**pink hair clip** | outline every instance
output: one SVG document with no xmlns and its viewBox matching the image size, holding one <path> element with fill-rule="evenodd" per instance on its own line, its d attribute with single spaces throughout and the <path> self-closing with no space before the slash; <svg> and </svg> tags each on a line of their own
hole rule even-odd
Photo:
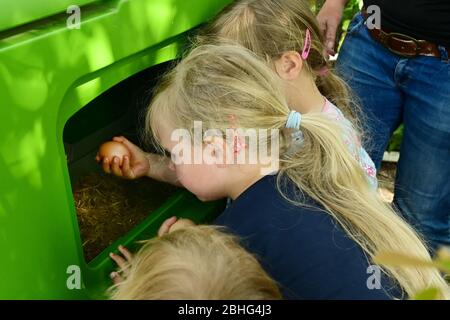
<svg viewBox="0 0 450 320">
<path fill-rule="evenodd" d="M 303 60 L 307 60 L 308 57 L 310 52 L 312 42 L 311 37 L 311 33 L 309 29 L 306 29 L 306 31 L 304 45 L 301 56 Z"/>
</svg>

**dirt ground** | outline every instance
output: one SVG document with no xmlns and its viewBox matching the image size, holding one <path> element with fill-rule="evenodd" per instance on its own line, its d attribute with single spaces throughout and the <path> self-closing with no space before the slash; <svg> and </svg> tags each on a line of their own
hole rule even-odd
<svg viewBox="0 0 450 320">
<path fill-rule="evenodd" d="M 153 211 L 162 205 L 178 188 L 148 179 L 141 179 L 134 181 L 129 181 L 117 178 L 104 174 L 91 174 L 80 179 L 74 189 L 74 196 L 84 252 L 86 261 L 90 261 L 102 251 L 120 237 L 124 235 L 146 218 Z"/>
<path fill-rule="evenodd" d="M 380 189 L 380 193 L 387 202 L 392 202 L 394 195 L 395 175 L 396 177 L 397 164 L 392 162 L 383 162 L 382 167 L 378 175 L 379 185 Z"/>
</svg>

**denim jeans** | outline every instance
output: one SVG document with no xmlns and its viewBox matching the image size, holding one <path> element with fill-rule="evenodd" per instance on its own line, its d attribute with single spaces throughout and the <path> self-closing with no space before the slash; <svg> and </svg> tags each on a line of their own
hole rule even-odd
<svg viewBox="0 0 450 320">
<path fill-rule="evenodd" d="M 366 139 L 363 144 L 379 170 L 383 154 L 395 129 L 403 122 L 405 127 L 398 168 L 394 203 L 406 220 L 410 222 L 428 241 L 432 249 L 444 245 L 450 245 L 450 62 L 445 50 L 441 47 L 442 58 L 421 56 L 413 58 L 405 58 L 392 53 L 370 36 L 362 16 L 358 14 L 351 23 L 337 62 L 338 72 L 349 84 L 358 98 L 361 106 Z"/>
</svg>

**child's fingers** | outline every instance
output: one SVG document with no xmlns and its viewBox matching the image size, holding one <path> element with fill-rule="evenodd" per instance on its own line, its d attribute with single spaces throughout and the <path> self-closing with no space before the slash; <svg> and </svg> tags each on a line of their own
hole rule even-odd
<svg viewBox="0 0 450 320">
<path fill-rule="evenodd" d="M 168 233 L 172 225 L 177 221 L 177 217 L 172 217 L 166 220 L 165 220 L 161 226 L 158 231 L 158 236 L 160 237 Z"/>
<path fill-rule="evenodd" d="M 112 253 L 110 253 L 110 258 L 114 261 L 115 261 L 118 266 L 121 270 L 125 270 L 128 266 L 127 262 L 122 256 Z"/>
<path fill-rule="evenodd" d="M 111 169 L 114 175 L 121 177 L 122 175 L 122 171 L 119 164 L 120 162 L 118 157 L 113 157 L 112 163 L 111 165 Z"/>
<path fill-rule="evenodd" d="M 119 137 L 117 138 L 121 141 L 117 141 L 120 142 L 126 146 L 131 152 L 133 154 L 139 153 L 143 153 L 143 151 L 137 146 L 124 137 Z"/>
<path fill-rule="evenodd" d="M 124 281 L 124 278 L 117 272 L 112 272 L 110 275 L 111 278 L 114 284 L 118 284 Z"/>
<path fill-rule="evenodd" d="M 197 225 L 192 221 L 188 219 L 180 219 L 171 225 L 169 229 L 169 233 L 171 233 L 177 230 Z"/>
<path fill-rule="evenodd" d="M 120 137 L 113 137 L 113 141 L 123 143 L 123 141 L 126 139 L 122 136 L 118 136 Z"/>
<path fill-rule="evenodd" d="M 123 161 L 122 170 L 125 176 L 130 179 L 134 179 L 135 177 L 135 175 L 133 171 L 130 167 L 130 160 L 128 156 L 124 156 Z"/>
<path fill-rule="evenodd" d="M 133 260 L 133 255 L 128 249 L 121 245 L 118 248 L 119 250 L 125 257 L 128 262 L 131 262 L 132 258 Z"/>
<path fill-rule="evenodd" d="M 109 159 L 106 157 L 105 157 L 102 162 L 102 166 L 104 171 L 105 172 L 109 174 L 111 173 Z"/>
</svg>

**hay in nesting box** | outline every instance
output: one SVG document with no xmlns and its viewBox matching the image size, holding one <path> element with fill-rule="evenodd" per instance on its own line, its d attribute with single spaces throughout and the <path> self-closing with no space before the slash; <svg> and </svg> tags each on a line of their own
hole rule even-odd
<svg viewBox="0 0 450 320">
<path fill-rule="evenodd" d="M 74 187 L 74 196 L 82 242 L 86 261 L 90 261 L 116 240 L 128 232 L 146 218 L 153 211 L 162 205 L 178 188 L 149 179 L 144 178 L 133 181 L 126 180 L 103 174 L 96 173 L 82 177 Z"/>
</svg>

